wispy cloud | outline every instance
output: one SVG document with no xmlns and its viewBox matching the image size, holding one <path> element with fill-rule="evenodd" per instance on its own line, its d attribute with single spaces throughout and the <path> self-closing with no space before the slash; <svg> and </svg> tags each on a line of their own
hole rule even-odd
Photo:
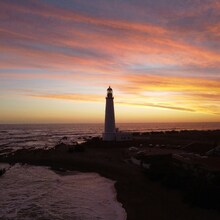
<svg viewBox="0 0 220 220">
<path fill-rule="evenodd" d="M 175 110 L 184 111 L 191 112 L 195 112 L 196 110 L 188 108 L 180 107 L 171 106 L 159 104 L 143 103 L 131 103 L 121 102 L 117 102 L 120 104 L 132 105 L 141 106 L 151 107 L 166 109 Z"/>
<path fill-rule="evenodd" d="M 74 101 L 91 102 L 99 102 L 103 100 L 103 97 L 99 95 L 85 94 L 77 94 L 75 93 L 71 94 L 65 93 L 67 94 L 29 94 L 28 96 L 36 98 L 41 98 L 52 99 L 56 99 L 67 100 Z"/>
</svg>

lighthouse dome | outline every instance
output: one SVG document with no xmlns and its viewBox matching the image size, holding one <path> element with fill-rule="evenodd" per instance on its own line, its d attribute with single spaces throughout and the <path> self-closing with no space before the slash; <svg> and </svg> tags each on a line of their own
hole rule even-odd
<svg viewBox="0 0 220 220">
<path fill-rule="evenodd" d="M 113 91 L 111 87 L 109 85 L 109 88 L 107 90 L 107 98 L 113 98 Z"/>
<path fill-rule="evenodd" d="M 109 85 L 109 89 L 108 87 L 107 91 L 112 91 L 112 89 Z"/>
</svg>

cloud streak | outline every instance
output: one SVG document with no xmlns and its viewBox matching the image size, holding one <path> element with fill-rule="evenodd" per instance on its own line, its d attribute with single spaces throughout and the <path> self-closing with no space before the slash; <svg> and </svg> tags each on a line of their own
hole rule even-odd
<svg viewBox="0 0 220 220">
<path fill-rule="evenodd" d="M 83 94 L 79 94 L 73 93 L 75 94 L 29 94 L 30 97 L 38 98 L 55 99 L 68 100 L 72 101 L 91 102 L 98 102 L 102 101 L 103 97 L 99 95 Z"/>
<path fill-rule="evenodd" d="M 120 104 L 132 105 L 139 106 L 151 107 L 158 108 L 174 110 L 183 111 L 191 112 L 195 112 L 195 110 L 193 109 L 181 107 L 168 106 L 166 105 L 159 104 L 143 103 L 131 103 L 121 102 L 117 102 Z"/>
</svg>

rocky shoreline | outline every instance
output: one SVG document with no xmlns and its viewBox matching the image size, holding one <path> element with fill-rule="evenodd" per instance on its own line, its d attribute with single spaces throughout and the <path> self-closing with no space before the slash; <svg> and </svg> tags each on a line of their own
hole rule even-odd
<svg viewBox="0 0 220 220">
<path fill-rule="evenodd" d="M 75 170 L 83 172 L 96 172 L 105 177 L 116 181 L 115 186 L 117 193 L 117 200 L 122 203 L 126 211 L 128 220 L 155 219 L 153 220 L 170 219 L 179 219 L 183 220 L 188 219 L 219 219 L 220 213 L 215 210 L 202 209 L 198 207 L 193 207 L 183 201 L 181 194 L 178 190 L 168 189 L 164 187 L 158 182 L 151 181 L 145 174 L 141 168 L 131 163 L 129 147 L 138 146 L 146 142 L 146 140 L 116 143 L 110 143 L 102 142 L 97 138 L 83 143 L 75 152 L 71 147 L 64 144 L 58 144 L 55 148 L 47 150 L 37 149 L 39 150 L 20 150 L 12 154 L 6 156 L 0 155 L 0 162 L 15 163 L 24 163 L 43 166 L 48 166 L 56 170 Z"/>
</svg>

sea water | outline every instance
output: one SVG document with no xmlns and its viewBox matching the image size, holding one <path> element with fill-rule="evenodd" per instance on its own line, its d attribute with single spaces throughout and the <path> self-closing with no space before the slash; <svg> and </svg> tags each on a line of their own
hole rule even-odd
<svg viewBox="0 0 220 220">
<path fill-rule="evenodd" d="M 20 124 L 16 125 L 0 125 L 0 154 L 3 154 L 18 150 L 19 149 L 41 148 L 48 149 L 54 147 L 63 137 L 67 137 L 70 142 L 72 141 L 83 142 L 83 140 L 96 136 L 101 136 L 103 129 L 103 124 L 28 124 L 24 125 Z M 220 129 L 220 123 L 132 123 L 130 124 L 126 123 L 124 124 L 117 124 L 120 130 L 135 132 L 161 131 L 172 130 L 213 130 Z"/>
<path fill-rule="evenodd" d="M 45 167 L 40 167 L 24 165 L 22 166 L 17 164 L 11 167 L 4 165 L 0 165 L 8 168 L 7 172 L 2 176 L 0 178 L 0 219 L 15 220 L 13 219 L 22 220 L 42 219 L 47 220 L 71 220 L 121 220 L 126 219 L 126 213 L 121 204 L 116 199 L 116 194 L 114 186 L 114 182 L 95 173 L 85 173 L 73 172 L 57 173 Z"/>
</svg>

